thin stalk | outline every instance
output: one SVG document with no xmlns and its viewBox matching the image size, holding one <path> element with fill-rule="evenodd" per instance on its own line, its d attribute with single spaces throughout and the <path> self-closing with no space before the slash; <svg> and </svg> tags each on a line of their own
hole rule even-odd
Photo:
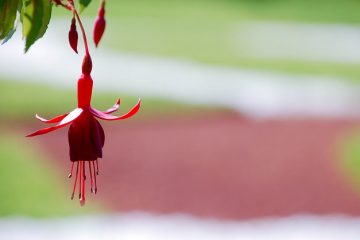
<svg viewBox="0 0 360 240">
<path fill-rule="evenodd" d="M 74 4 L 73 0 L 68 0 L 68 4 L 66 5 L 60 2 L 60 3 L 57 4 L 63 7 L 68 10 L 72 11 L 78 22 L 82 33 L 85 49 L 86 55 L 89 56 L 90 56 L 87 39 L 85 30 L 83 26 L 82 22 L 76 9 L 74 5 Z"/>
<path fill-rule="evenodd" d="M 89 56 L 90 56 L 88 45 L 85 29 L 84 28 L 82 22 L 76 9 L 74 6 L 75 5 L 70 5 L 71 9 L 75 15 L 76 18 L 78 22 L 82 33 L 85 49 L 86 55 Z"/>
</svg>

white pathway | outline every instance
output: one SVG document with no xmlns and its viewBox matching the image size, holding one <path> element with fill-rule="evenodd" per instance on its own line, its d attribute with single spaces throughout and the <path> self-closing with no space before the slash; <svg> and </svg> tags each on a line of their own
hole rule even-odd
<svg viewBox="0 0 360 240">
<path fill-rule="evenodd" d="M 95 84 L 95 91 L 102 89 L 129 93 L 140 97 L 145 101 L 148 96 L 154 96 L 167 98 L 185 102 L 228 107 L 239 111 L 248 116 L 257 118 L 286 117 L 317 117 L 360 116 L 360 87 L 332 77 L 296 76 L 270 72 L 259 72 L 223 67 L 210 66 L 191 62 L 137 55 L 126 54 L 101 48 L 93 51 L 93 76 Z M 254 48 L 259 47 L 263 57 L 278 55 L 302 58 L 306 56 L 311 59 L 325 58 L 331 61 L 360 62 L 360 28 L 347 26 L 330 26 L 292 25 L 250 23 L 233 27 L 235 32 L 238 27 L 243 33 L 249 32 L 245 36 Z M 23 55 L 21 50 L 23 45 L 18 34 L 5 45 L 0 47 L 0 77 L 13 79 L 35 81 L 53 85 L 75 87 L 76 80 L 80 73 L 81 56 L 75 55 L 69 47 L 67 41 L 67 34 L 68 22 L 58 20 L 52 22 L 45 38 L 40 40 L 36 45 L 31 48 L 29 54 Z M 286 47 L 280 39 L 291 39 L 292 45 Z M 264 40 L 270 43 L 264 47 Z M 295 47 L 294 39 L 298 40 Z"/>
<path fill-rule="evenodd" d="M 360 63 L 360 26 L 356 26 L 335 24 L 300 24 L 281 22 L 249 22 L 237 24 L 233 29 L 232 34 L 235 46 L 237 42 L 241 42 L 246 51 L 253 57 L 267 59 L 286 59 L 310 61 L 317 62 L 315 61 L 338 63 Z"/>
<path fill-rule="evenodd" d="M 171 215 L 159 216 L 140 213 L 134 213 L 132 214 L 127 214 L 107 216 L 98 216 L 38 220 L 27 218 L 16 218 L 0 219 L 0 238 L 6 240 L 21 240 L 25 239 L 30 240 L 65 240 L 90 240 L 94 239 L 111 240 L 231 240 L 333 240 L 356 240 L 360 239 L 360 219 L 341 216 L 318 217 L 314 216 L 296 216 L 287 218 L 254 220 L 243 222 L 227 222 L 215 220 L 211 220 L 199 219 L 183 215 Z"/>
</svg>

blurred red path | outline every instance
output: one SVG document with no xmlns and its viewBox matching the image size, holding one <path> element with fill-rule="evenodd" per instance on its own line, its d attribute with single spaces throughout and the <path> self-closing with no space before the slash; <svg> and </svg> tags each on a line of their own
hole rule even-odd
<svg viewBox="0 0 360 240">
<path fill-rule="evenodd" d="M 99 192 L 96 197 L 115 210 L 120 211 L 142 210 L 157 213 L 172 213 L 177 212 L 188 213 L 203 217 L 211 217 L 233 219 L 241 219 L 259 217 L 284 216 L 299 213 L 328 214 L 338 213 L 343 214 L 360 215 L 360 196 L 356 191 L 356 187 L 349 182 L 340 167 L 340 160 L 336 158 L 339 140 L 357 127 L 359 123 L 343 120 L 280 120 L 252 121 L 228 113 L 226 116 L 206 116 L 189 119 L 171 119 L 136 121 L 124 121 L 120 123 L 103 123 L 107 138 L 104 150 L 104 159 L 100 160 Z M 70 165 L 65 131 L 58 131 L 42 137 L 38 140 L 58 162 L 63 167 L 65 176 Z"/>
</svg>

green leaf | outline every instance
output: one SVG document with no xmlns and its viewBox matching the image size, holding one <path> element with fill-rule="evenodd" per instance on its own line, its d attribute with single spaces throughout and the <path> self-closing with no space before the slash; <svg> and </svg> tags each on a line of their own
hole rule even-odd
<svg viewBox="0 0 360 240">
<path fill-rule="evenodd" d="M 13 35 L 16 31 L 16 28 L 15 28 L 11 30 L 7 36 L 6 36 L 1 44 L 5 44 L 8 40 L 10 40 Z"/>
<path fill-rule="evenodd" d="M 19 19 L 17 16 L 16 21 L 14 24 L 14 27 L 13 28 L 7 35 L 4 39 L 2 43 L 1 44 L 1 45 L 5 44 L 8 40 L 10 40 L 16 31 L 19 21 L 23 22 L 22 21 L 21 16 L 22 0 L 19 0 L 18 3 L 17 12 L 19 13 L 20 17 Z"/>
<path fill-rule="evenodd" d="M 17 9 L 19 0 L 0 0 L 0 40 L 5 38 L 9 35 L 13 33 L 14 29 L 14 25 L 16 18 Z"/>
<path fill-rule="evenodd" d="M 22 17 L 23 31 L 23 36 L 25 39 L 25 52 L 27 52 L 32 45 L 40 38 L 43 36 L 47 29 L 47 27 L 51 17 L 52 3 L 48 0 L 23 0 L 23 5 L 21 13 Z"/>
<path fill-rule="evenodd" d="M 23 0 L 19 0 L 18 2 L 18 6 L 17 10 L 20 15 L 20 20 L 22 23 L 22 13 L 21 15 L 22 12 Z"/>
<path fill-rule="evenodd" d="M 79 0 L 80 9 L 80 13 L 81 12 L 90 4 L 91 0 Z"/>
</svg>

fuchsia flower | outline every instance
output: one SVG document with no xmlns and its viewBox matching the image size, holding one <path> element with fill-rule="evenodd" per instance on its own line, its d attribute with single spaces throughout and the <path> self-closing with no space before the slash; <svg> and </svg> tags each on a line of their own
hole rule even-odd
<svg viewBox="0 0 360 240">
<path fill-rule="evenodd" d="M 118 110 L 120 103 L 120 99 L 118 99 L 114 106 L 105 111 L 99 111 L 91 106 L 91 101 L 93 82 L 90 74 L 92 66 L 90 56 L 86 55 L 83 62 L 82 74 L 77 83 L 77 89 L 78 107 L 69 113 L 58 116 L 48 120 L 36 115 L 36 118 L 45 123 L 58 123 L 54 126 L 42 129 L 26 136 L 31 137 L 48 133 L 66 126 L 70 125 L 68 133 L 68 138 L 70 150 L 70 159 L 72 163 L 69 178 L 73 175 L 74 162 L 76 165 L 76 175 L 71 199 L 73 200 L 78 180 L 79 182 L 79 199 L 82 206 L 85 202 L 85 197 L 86 163 L 88 163 L 89 173 L 90 178 L 91 192 L 96 194 L 97 191 L 96 176 L 99 172 L 98 167 L 98 158 L 102 158 L 102 149 L 104 145 L 105 139 L 104 131 L 100 124 L 96 118 L 110 121 L 126 119 L 131 117 L 137 113 L 140 107 L 140 98 L 136 105 L 127 113 L 121 116 L 114 116 L 109 114 Z"/>
<path fill-rule="evenodd" d="M 77 93 L 78 107 L 69 113 L 64 114 L 50 119 L 45 119 L 36 115 L 36 118 L 45 123 L 56 124 L 55 126 L 41 129 L 26 136 L 31 137 L 48 133 L 64 127 L 70 125 L 68 133 L 68 139 L 70 150 L 70 159 L 72 163 L 69 178 L 72 178 L 75 162 L 76 164 L 76 171 L 74 184 L 71 199 L 73 199 L 77 186 L 79 181 L 79 197 L 81 206 L 85 204 L 85 198 L 86 164 L 88 165 L 88 172 L 90 179 L 91 192 L 97 194 L 97 184 L 96 177 L 99 173 L 98 159 L 103 157 L 102 150 L 105 140 L 104 130 L 97 119 L 110 120 L 110 121 L 126 119 L 135 115 L 139 110 L 141 101 L 139 100 L 137 104 L 127 113 L 121 116 L 114 116 L 110 114 L 118 110 L 120 106 L 120 99 L 118 99 L 114 106 L 105 111 L 99 111 L 91 106 L 91 102 L 93 83 L 91 76 L 92 64 L 85 30 L 74 4 L 74 0 L 67 0 L 66 3 L 59 0 L 51 0 L 58 6 L 64 7 L 67 10 L 71 11 L 73 15 L 68 36 L 70 46 L 77 54 L 78 34 L 76 28 L 76 23 L 79 24 L 83 38 L 85 50 L 85 56 L 82 65 L 82 74 L 78 80 L 77 85 Z M 99 11 L 98 17 L 95 23 L 94 32 L 94 42 L 97 47 L 105 28 L 105 0 L 101 0 L 101 5 Z"/>
</svg>

